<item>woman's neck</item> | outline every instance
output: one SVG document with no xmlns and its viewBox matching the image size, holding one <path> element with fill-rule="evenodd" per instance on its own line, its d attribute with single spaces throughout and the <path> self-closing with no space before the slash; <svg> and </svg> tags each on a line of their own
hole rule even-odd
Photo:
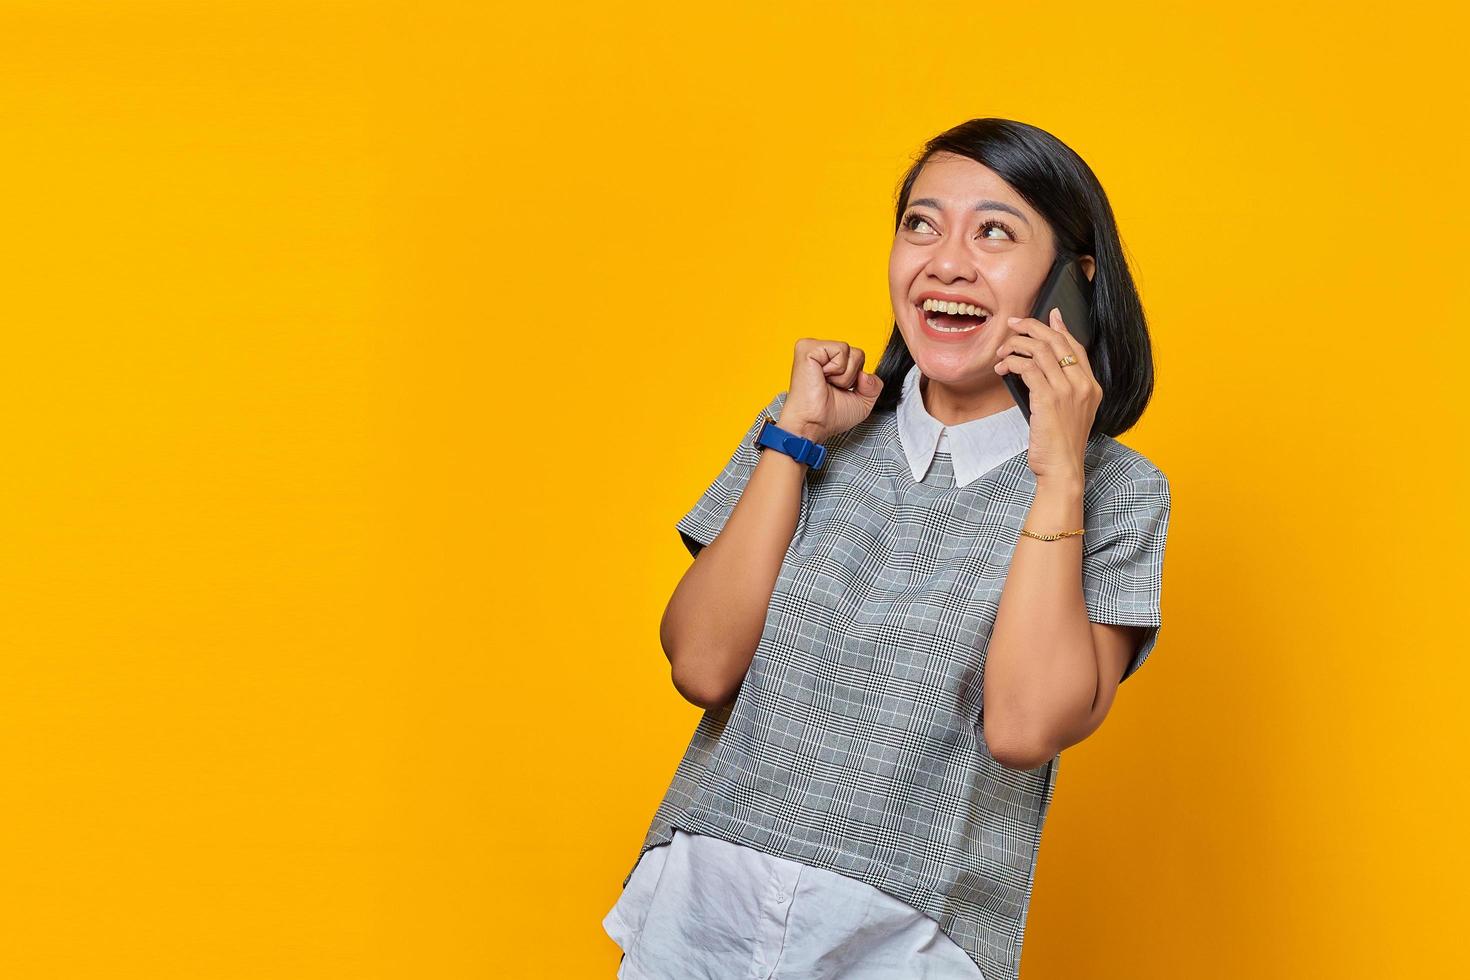
<svg viewBox="0 0 1470 980">
<path fill-rule="evenodd" d="M 946 426 L 958 425 L 1004 411 L 1015 405 L 1014 399 L 1003 382 L 979 391 L 969 392 L 958 392 L 921 374 L 920 381 L 920 392 L 926 412 Z"/>
</svg>

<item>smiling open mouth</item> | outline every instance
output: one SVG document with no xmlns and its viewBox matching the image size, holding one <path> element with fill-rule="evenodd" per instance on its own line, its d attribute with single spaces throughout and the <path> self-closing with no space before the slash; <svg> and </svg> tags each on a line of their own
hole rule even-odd
<svg viewBox="0 0 1470 980">
<path fill-rule="evenodd" d="M 988 321 L 989 314 L 979 311 L 971 313 L 957 311 L 959 304 L 946 304 L 926 300 L 919 308 L 921 314 L 930 328 L 940 332 L 959 333 L 971 332 L 978 329 Z"/>
</svg>

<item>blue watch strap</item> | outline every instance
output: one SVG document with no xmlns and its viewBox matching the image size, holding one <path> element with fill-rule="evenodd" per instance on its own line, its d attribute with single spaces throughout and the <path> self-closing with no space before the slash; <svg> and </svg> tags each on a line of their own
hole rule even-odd
<svg viewBox="0 0 1470 980">
<path fill-rule="evenodd" d="M 752 444 L 758 448 L 763 446 L 775 449 L 814 469 L 820 468 L 825 460 L 826 448 L 821 444 L 782 429 L 768 415 L 763 418 L 762 424 Z"/>
</svg>

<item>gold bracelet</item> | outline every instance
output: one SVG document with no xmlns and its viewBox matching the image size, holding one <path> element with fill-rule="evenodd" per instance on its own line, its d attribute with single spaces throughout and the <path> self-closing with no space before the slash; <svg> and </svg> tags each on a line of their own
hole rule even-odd
<svg viewBox="0 0 1470 980">
<path fill-rule="evenodd" d="M 1052 541 L 1069 536 L 1083 535 L 1085 528 L 1052 534 L 1038 534 L 1022 528 L 1020 534 L 1041 540 Z"/>
</svg>

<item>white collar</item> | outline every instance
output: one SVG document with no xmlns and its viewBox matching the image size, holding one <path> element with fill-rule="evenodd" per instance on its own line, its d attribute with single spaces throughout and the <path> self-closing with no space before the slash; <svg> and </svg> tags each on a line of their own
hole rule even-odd
<svg viewBox="0 0 1470 980">
<path fill-rule="evenodd" d="M 1029 426 L 1018 404 L 1008 409 L 955 425 L 946 426 L 928 412 L 924 405 L 919 385 L 921 376 L 918 365 L 914 363 L 904 379 L 896 411 L 900 441 L 916 482 L 921 482 L 931 466 L 936 451 L 942 448 L 951 452 L 956 487 L 962 487 L 1029 447 Z"/>
</svg>

